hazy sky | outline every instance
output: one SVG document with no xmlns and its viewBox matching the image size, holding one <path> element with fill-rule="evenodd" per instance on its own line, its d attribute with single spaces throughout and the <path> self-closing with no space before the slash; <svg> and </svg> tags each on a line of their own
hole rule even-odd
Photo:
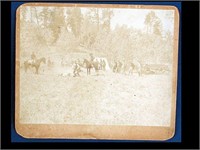
<svg viewBox="0 0 200 150">
<path fill-rule="evenodd" d="M 159 18 L 161 19 L 164 32 L 171 31 L 169 32 L 173 33 L 174 25 L 174 10 L 161 10 L 143 9 L 120 9 L 116 8 L 118 9 L 113 9 L 114 15 L 111 21 L 111 26 L 112 30 L 117 24 L 120 25 L 124 25 L 124 24 L 128 26 L 129 27 L 131 27 L 139 29 L 144 29 L 145 25 L 144 23 L 146 15 L 151 11 L 154 11 Z M 83 13 L 87 11 L 89 9 L 85 8 L 82 8 L 82 11 Z"/>
<path fill-rule="evenodd" d="M 123 9 L 115 8 L 113 9 L 114 15 L 111 21 L 111 28 L 114 29 L 117 24 L 120 25 L 128 25 L 126 26 L 131 27 L 139 29 L 144 29 L 145 25 L 144 23 L 146 15 L 151 11 L 154 11 L 159 18 L 161 19 L 162 23 L 163 31 L 165 32 L 169 31 L 172 33 L 173 33 L 174 25 L 174 10 L 161 10 L 143 9 Z M 87 8 L 81 8 L 81 11 L 84 15 L 89 9 Z M 28 8 L 27 18 L 29 21 L 30 15 L 30 8 Z M 38 12 L 40 12 L 41 11 L 43 7 L 37 7 Z M 67 8 L 66 9 L 67 11 Z"/>
<path fill-rule="evenodd" d="M 144 23 L 146 15 L 152 10 L 144 9 L 117 9 L 113 11 L 115 15 L 112 20 L 112 27 L 115 27 L 116 24 L 122 25 L 125 24 L 130 27 L 133 27 L 139 29 L 143 29 L 145 25 Z M 173 10 L 169 11 L 163 10 L 153 10 L 156 14 L 161 20 L 162 21 L 163 29 L 163 30 L 167 31 L 168 30 L 172 32 L 173 30 L 174 24 L 174 20 L 172 19 L 174 14 Z"/>
</svg>

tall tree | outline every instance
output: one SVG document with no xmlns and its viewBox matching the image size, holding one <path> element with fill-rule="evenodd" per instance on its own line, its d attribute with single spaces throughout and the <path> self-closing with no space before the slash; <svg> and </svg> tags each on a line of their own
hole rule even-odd
<svg viewBox="0 0 200 150">
<path fill-rule="evenodd" d="M 72 33 L 76 36 L 74 37 L 79 37 L 80 33 L 81 25 L 82 21 L 82 17 L 81 10 L 80 8 L 71 8 L 73 9 L 68 9 L 67 12 L 67 21 L 68 27 L 71 29 Z"/>
<path fill-rule="evenodd" d="M 149 12 L 147 15 L 146 15 L 144 23 L 146 26 L 146 32 L 149 34 L 154 34 L 160 36 L 162 35 L 162 23 L 159 17 L 157 17 L 154 11 Z"/>
<path fill-rule="evenodd" d="M 146 15 L 144 23 L 145 24 L 147 29 L 147 33 L 150 33 L 150 35 L 153 31 L 153 26 L 155 21 L 157 17 L 154 11 L 151 11 Z"/>
<path fill-rule="evenodd" d="M 151 22 L 151 18 L 150 13 L 148 13 L 145 18 L 145 22 L 144 23 L 146 26 L 146 32 L 149 33 L 150 32 L 150 28 L 151 24 L 150 26 Z"/>
<path fill-rule="evenodd" d="M 53 8 L 55 9 L 51 10 L 50 17 L 49 29 L 52 31 L 54 40 L 53 41 L 54 44 L 58 39 L 60 35 L 61 31 L 61 28 L 64 26 L 65 22 L 64 9 L 62 8 Z"/>
<path fill-rule="evenodd" d="M 99 31 L 100 25 L 100 9 L 98 8 L 90 8 L 88 13 L 87 14 L 87 15 L 90 19 L 92 23 L 96 26 L 98 31 Z"/>
<path fill-rule="evenodd" d="M 153 26 L 153 33 L 156 35 L 161 36 L 162 35 L 162 31 L 160 30 L 162 30 L 162 26 L 161 22 L 159 18 L 156 18 L 156 19 Z"/>
<path fill-rule="evenodd" d="M 103 9 L 102 14 L 103 24 L 103 28 L 108 31 L 110 31 L 111 27 L 111 20 L 114 15 L 113 11 L 110 9 Z"/>
</svg>

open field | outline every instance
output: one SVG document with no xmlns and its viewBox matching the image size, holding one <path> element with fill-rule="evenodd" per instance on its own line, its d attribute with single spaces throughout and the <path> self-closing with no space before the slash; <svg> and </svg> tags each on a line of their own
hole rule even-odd
<svg viewBox="0 0 200 150">
<path fill-rule="evenodd" d="M 171 108 L 169 101 L 171 101 L 171 79 L 169 75 L 144 75 L 140 77 L 136 74 L 131 75 L 117 74 L 110 72 L 100 72 L 99 76 L 95 75 L 94 71 L 92 71 L 92 75 L 88 76 L 86 75 L 85 70 L 81 73 L 81 77 L 63 76 L 59 76 L 58 72 L 53 74 L 46 72 L 42 72 L 38 76 L 30 72 L 25 74 L 22 69 L 20 77 L 20 122 L 24 123 L 43 124 L 87 124 L 110 125 L 128 125 L 161 126 L 168 126 L 169 124 Z"/>
</svg>

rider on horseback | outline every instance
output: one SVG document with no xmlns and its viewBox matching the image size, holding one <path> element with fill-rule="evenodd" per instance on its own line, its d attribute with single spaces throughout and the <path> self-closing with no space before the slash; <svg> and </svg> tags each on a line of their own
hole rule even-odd
<svg viewBox="0 0 200 150">
<path fill-rule="evenodd" d="M 93 62 L 95 58 L 91 52 L 90 54 L 90 58 L 91 62 Z"/>
<path fill-rule="evenodd" d="M 31 64 L 35 64 L 36 60 L 36 56 L 34 52 L 31 54 Z"/>
</svg>

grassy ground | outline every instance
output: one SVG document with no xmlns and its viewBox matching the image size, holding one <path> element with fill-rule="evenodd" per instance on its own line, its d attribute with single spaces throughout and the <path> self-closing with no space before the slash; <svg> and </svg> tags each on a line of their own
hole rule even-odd
<svg viewBox="0 0 200 150">
<path fill-rule="evenodd" d="M 140 125 L 149 126 L 147 125 L 156 126 L 166 126 L 170 124 L 171 92 L 171 80 L 170 75 L 144 75 L 140 77 L 136 74 L 131 75 L 117 74 L 110 72 L 100 72 L 99 76 L 94 75 L 96 74 L 92 70 L 92 75 L 87 76 L 85 70 L 81 73 L 81 77 L 72 77 L 72 74 L 68 76 L 59 76 L 59 74 L 63 72 L 67 73 L 71 73 L 70 69 L 65 69 L 61 68 L 57 69 L 45 71 L 41 71 L 39 75 L 35 75 L 30 70 L 26 75 L 22 69 L 21 73 L 20 86 L 20 95 L 21 115 L 20 113 L 21 122 L 26 123 L 42 123 L 47 124 L 51 123 L 64 124 L 100 124 L 106 125 L 110 124 L 115 125 Z"/>
</svg>

